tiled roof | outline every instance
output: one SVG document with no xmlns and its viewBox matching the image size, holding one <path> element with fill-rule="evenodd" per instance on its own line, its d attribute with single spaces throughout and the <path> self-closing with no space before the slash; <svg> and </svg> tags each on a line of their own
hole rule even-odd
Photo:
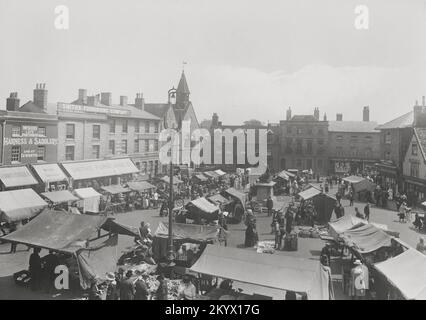
<svg viewBox="0 0 426 320">
<path fill-rule="evenodd" d="M 165 103 L 152 103 L 148 104 L 145 104 L 144 108 L 146 109 L 144 110 L 160 118 L 163 118 L 167 112 L 169 107 L 169 104 Z"/>
<path fill-rule="evenodd" d="M 426 128 L 415 128 L 414 130 L 415 134 L 417 137 L 418 142 L 420 146 L 420 148 L 424 158 L 425 161 L 426 159 Z"/>
<path fill-rule="evenodd" d="M 377 127 L 377 122 L 368 121 L 370 122 L 362 121 L 329 121 L 329 132 L 343 132 L 372 133 L 379 133 L 380 131 L 376 129 Z"/>
<path fill-rule="evenodd" d="M 384 129 L 391 129 L 404 128 L 411 127 L 413 126 L 414 118 L 414 111 L 411 111 L 395 119 L 388 122 L 377 127 L 377 129 L 381 130 Z"/>
<path fill-rule="evenodd" d="M 306 122 L 317 121 L 317 119 L 312 115 L 296 115 L 292 117 L 290 121 L 302 121 Z"/>
<path fill-rule="evenodd" d="M 23 112 L 40 113 L 46 113 L 43 109 L 36 105 L 31 101 L 29 101 L 23 105 L 19 108 L 19 112 Z"/>
</svg>

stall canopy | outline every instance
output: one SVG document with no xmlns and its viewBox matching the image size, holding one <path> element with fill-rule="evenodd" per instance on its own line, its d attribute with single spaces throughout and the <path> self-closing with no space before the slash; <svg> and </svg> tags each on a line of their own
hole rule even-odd
<svg viewBox="0 0 426 320">
<path fill-rule="evenodd" d="M 47 207 L 47 203 L 32 189 L 20 189 L 22 190 L 17 190 L 0 192 L 0 210 L 1 214 L 0 221 L 9 222 L 14 222 L 30 218 L 38 214 L 43 208 Z"/>
<path fill-rule="evenodd" d="M 173 184 L 175 185 L 183 183 L 184 182 L 177 177 L 175 175 L 173 178 Z M 166 183 L 170 183 L 170 178 L 169 176 L 165 176 L 161 178 L 162 181 Z"/>
<path fill-rule="evenodd" d="M 37 174 L 44 183 L 51 182 L 56 182 L 63 181 L 67 180 L 67 176 L 65 174 L 61 169 L 58 164 L 38 164 L 36 165 L 32 165 L 33 168 Z"/>
<path fill-rule="evenodd" d="M 321 223 L 327 223 L 330 221 L 333 211 L 335 207 L 336 199 L 334 196 L 322 192 L 314 187 L 312 187 L 299 193 L 300 197 L 305 200 L 312 200 L 315 209 L 318 215 L 318 221 Z"/>
<path fill-rule="evenodd" d="M 312 187 L 308 189 L 303 191 L 298 194 L 303 200 L 308 200 L 312 198 L 321 194 L 321 191 L 316 188 Z"/>
<path fill-rule="evenodd" d="M 215 194 L 215 195 L 208 197 L 208 200 L 212 202 L 217 205 L 227 204 L 231 201 L 227 199 L 226 198 L 219 194 Z"/>
<path fill-rule="evenodd" d="M 35 185 L 39 183 L 37 181 L 26 166 L 20 166 L 18 167 L 6 167 L 0 168 L 0 179 L 6 188 L 26 186 Z"/>
<path fill-rule="evenodd" d="M 73 195 L 70 191 L 66 190 L 63 190 L 61 191 L 47 192 L 40 194 L 49 200 L 54 203 L 62 203 L 70 201 L 75 201 L 79 200 L 78 198 Z"/>
<path fill-rule="evenodd" d="M 153 185 L 145 181 L 136 181 L 134 182 L 128 182 L 127 184 L 130 189 L 134 191 L 143 191 L 152 189 L 156 189 L 157 188 Z"/>
<path fill-rule="evenodd" d="M 219 176 L 218 174 L 213 171 L 205 171 L 207 172 L 203 172 L 203 174 L 211 178 L 218 178 Z"/>
<path fill-rule="evenodd" d="M 59 251 L 61 252 L 74 253 L 86 247 L 86 241 L 95 237 L 99 229 L 103 229 L 104 225 L 109 226 L 109 230 L 114 230 L 118 233 L 123 234 L 120 231 L 123 226 L 117 224 L 111 219 L 104 216 L 95 216 L 74 214 L 61 211 L 54 211 L 46 209 L 38 216 L 18 230 L 2 238 L 6 242 L 20 243 L 32 246 Z"/>
<path fill-rule="evenodd" d="M 217 175 L 222 176 L 223 176 L 227 174 L 223 171 L 219 169 L 214 171 Z"/>
<path fill-rule="evenodd" d="M 294 178 L 295 176 L 295 175 L 285 170 L 282 171 L 276 176 L 285 180 L 290 180 L 290 178 Z"/>
<path fill-rule="evenodd" d="M 380 273 L 384 275 L 389 282 L 398 289 L 405 298 L 409 300 L 426 300 L 426 256 L 413 249 L 408 249 L 408 250 L 395 257 L 379 263 L 374 266 Z"/>
<path fill-rule="evenodd" d="M 208 181 L 208 178 L 203 175 L 203 174 L 200 173 L 198 174 L 193 175 L 199 180 L 202 182 L 204 182 Z"/>
<path fill-rule="evenodd" d="M 357 176 L 351 176 L 349 177 L 343 179 L 343 180 L 351 184 L 353 184 L 355 192 L 359 192 L 369 190 L 367 191 L 372 191 L 376 188 L 376 184 L 375 184 L 367 179 Z"/>
<path fill-rule="evenodd" d="M 245 208 L 246 201 L 247 197 L 246 194 L 234 188 L 230 188 L 226 190 L 225 193 L 228 194 L 233 197 L 238 199 L 241 203 L 244 208 Z"/>
<path fill-rule="evenodd" d="M 343 181 L 350 183 L 351 183 L 355 184 L 360 182 L 366 179 L 362 178 L 364 177 L 356 176 L 351 176 L 343 178 Z"/>
<path fill-rule="evenodd" d="M 307 293 L 308 299 L 317 300 L 328 300 L 330 297 L 329 284 L 329 275 L 323 269 L 318 260 L 311 260 L 282 255 L 270 255 L 266 256 L 255 252 L 241 249 L 221 246 L 208 245 L 196 263 L 192 266 L 190 270 L 195 272 L 246 283 L 258 285 L 275 289 L 292 291 L 300 293 Z"/>
<path fill-rule="evenodd" d="M 379 248 L 391 246 L 391 240 L 393 237 L 389 235 L 384 231 L 370 224 L 365 224 L 349 230 L 343 232 L 340 236 L 345 242 L 347 246 L 351 247 L 361 254 L 368 253 L 378 250 Z"/>
<path fill-rule="evenodd" d="M 219 228 L 216 226 L 201 225 L 187 224 L 173 223 L 173 227 L 172 229 L 173 235 L 173 239 L 180 240 L 193 240 L 201 242 L 213 240 L 217 240 L 217 236 Z M 155 237 L 168 238 L 169 224 L 164 222 L 160 222 L 158 227 L 154 235 Z"/>
<path fill-rule="evenodd" d="M 215 205 L 210 202 L 205 198 L 199 198 L 190 202 L 189 204 L 191 204 L 202 211 L 208 213 L 213 213 L 219 210 L 219 208 Z"/>
<path fill-rule="evenodd" d="M 90 187 L 88 188 L 75 189 L 74 191 L 77 196 L 82 199 L 87 199 L 102 196 L 97 191 Z"/>
<path fill-rule="evenodd" d="M 329 234 L 336 238 L 339 235 L 346 231 L 356 227 L 362 225 L 368 224 L 368 221 L 358 218 L 355 216 L 348 214 L 335 221 L 331 222 L 329 222 Z"/>
<path fill-rule="evenodd" d="M 132 191 L 128 188 L 126 188 L 120 185 L 112 185 L 108 186 L 104 186 L 100 188 L 108 193 L 113 195 L 122 193 L 126 193 Z"/>
<path fill-rule="evenodd" d="M 94 178 L 117 176 L 136 173 L 139 171 L 132 161 L 128 157 L 123 159 L 115 159 L 95 161 L 79 162 L 65 163 L 61 164 L 71 177 L 75 180 L 93 179 Z"/>
</svg>

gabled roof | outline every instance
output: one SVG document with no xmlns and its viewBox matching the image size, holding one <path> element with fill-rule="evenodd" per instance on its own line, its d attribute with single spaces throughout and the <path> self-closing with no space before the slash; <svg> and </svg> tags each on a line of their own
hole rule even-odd
<svg viewBox="0 0 426 320">
<path fill-rule="evenodd" d="M 414 134 L 417 140 L 419 145 L 420 145 L 420 149 L 423 156 L 423 158 L 426 162 L 426 128 L 414 128 Z"/>
<path fill-rule="evenodd" d="M 18 111 L 21 112 L 41 113 L 47 113 L 42 109 L 44 108 L 41 108 L 35 104 L 34 105 L 33 101 L 28 101 L 28 102 L 21 106 Z"/>
<path fill-rule="evenodd" d="M 292 117 L 290 121 L 310 121 L 308 122 L 315 121 L 319 121 L 312 115 L 296 115 Z"/>
<path fill-rule="evenodd" d="M 413 126 L 414 120 L 414 111 L 411 111 L 399 117 L 384 124 L 378 126 L 377 129 L 380 130 L 387 129 L 408 128 Z"/>
<path fill-rule="evenodd" d="M 186 94 L 190 94 L 189 88 L 186 79 L 185 74 L 186 73 L 182 72 L 181 78 L 178 85 L 177 92 L 180 93 Z"/>
<path fill-rule="evenodd" d="M 329 121 L 329 132 L 343 132 L 366 133 L 377 133 L 381 132 L 377 129 L 377 122 L 368 121 Z"/>
<path fill-rule="evenodd" d="M 169 104 L 165 103 L 152 103 L 148 104 L 145 104 L 144 108 L 146 109 L 144 110 L 160 118 L 163 118 L 166 114 L 169 109 Z"/>
</svg>

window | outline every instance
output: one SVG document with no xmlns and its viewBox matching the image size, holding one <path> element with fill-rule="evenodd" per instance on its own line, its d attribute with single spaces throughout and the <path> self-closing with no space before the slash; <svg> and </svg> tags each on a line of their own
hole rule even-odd
<svg viewBox="0 0 426 320">
<path fill-rule="evenodd" d="M 287 127 L 287 133 L 290 134 L 292 133 L 292 127 L 288 126 L 290 127 Z"/>
<path fill-rule="evenodd" d="M 146 174 L 147 170 L 147 162 L 143 162 L 142 165 L 141 172 L 142 174 Z"/>
<path fill-rule="evenodd" d="M 367 143 L 371 143 L 372 141 L 372 136 L 366 136 L 365 139 Z"/>
<path fill-rule="evenodd" d="M 307 152 L 308 154 L 312 154 L 313 147 L 313 143 L 312 140 L 307 140 Z M 313 166 L 307 166 L 310 168 Z"/>
<path fill-rule="evenodd" d="M 149 173 L 152 173 L 153 171 L 153 164 L 154 166 L 153 161 L 150 161 L 149 164 L 149 168 L 148 169 Z"/>
<path fill-rule="evenodd" d="M 124 120 L 122 124 L 122 131 L 123 133 L 127 133 L 128 131 L 128 121 L 126 120 Z"/>
<path fill-rule="evenodd" d="M 93 125 L 93 139 L 100 139 L 100 135 L 101 127 L 100 125 Z"/>
<path fill-rule="evenodd" d="M 302 142 L 299 138 L 296 143 L 296 153 L 300 154 L 301 152 L 302 154 Z"/>
<path fill-rule="evenodd" d="M 340 135 L 336 137 L 336 141 L 339 142 L 343 142 L 343 136 Z"/>
<path fill-rule="evenodd" d="M 139 133 L 140 131 L 140 121 L 135 121 L 135 133 Z"/>
<path fill-rule="evenodd" d="M 149 133 L 150 131 L 150 123 L 151 122 L 147 121 L 145 123 L 145 133 Z"/>
<path fill-rule="evenodd" d="M 109 153 L 113 155 L 115 154 L 115 142 L 114 140 L 110 140 L 109 143 Z"/>
<path fill-rule="evenodd" d="M 74 160 L 75 148 L 74 146 L 66 146 L 65 153 L 65 157 L 66 161 L 72 161 Z"/>
<path fill-rule="evenodd" d="M 297 128 L 297 134 L 300 135 L 304 132 L 303 131 L 301 128 Z"/>
<path fill-rule="evenodd" d="M 372 149 L 373 148 L 369 147 L 365 149 L 365 157 L 367 158 L 371 158 L 372 156 Z"/>
<path fill-rule="evenodd" d="M 389 132 L 387 132 L 385 136 L 385 144 L 391 144 L 391 133 Z"/>
<path fill-rule="evenodd" d="M 287 159 L 283 158 L 281 160 L 281 169 L 286 169 L 286 160 Z"/>
<path fill-rule="evenodd" d="M 413 177 L 419 177 L 419 163 L 415 162 L 412 162 L 411 164 L 410 171 L 410 175 Z"/>
<path fill-rule="evenodd" d="M 122 152 L 123 154 L 127 154 L 128 150 L 127 149 L 127 140 L 122 140 Z"/>
<path fill-rule="evenodd" d="M 12 126 L 12 137 L 16 136 L 20 136 L 21 134 L 21 127 L 19 126 Z"/>
<path fill-rule="evenodd" d="M 116 121 L 114 120 L 112 120 L 109 125 L 109 132 L 111 133 L 115 133 Z"/>
<path fill-rule="evenodd" d="M 137 140 L 134 140 L 134 153 L 138 153 L 140 152 L 139 147 L 139 140 L 135 139 Z"/>
<path fill-rule="evenodd" d="M 418 147 L 416 143 L 413 143 L 412 146 L 412 154 L 413 156 L 417 156 L 418 154 Z"/>
<path fill-rule="evenodd" d="M 149 140 L 143 140 L 144 142 L 144 150 L 145 152 L 149 152 Z"/>
<path fill-rule="evenodd" d="M 14 162 L 20 162 L 21 160 L 21 147 L 19 146 L 13 146 L 11 150 L 11 161 Z"/>
<path fill-rule="evenodd" d="M 159 161 L 157 160 L 155 160 L 154 167 L 155 165 L 154 170 L 154 174 L 157 175 L 159 170 Z"/>
<path fill-rule="evenodd" d="M 75 125 L 73 124 L 67 124 L 66 127 L 66 139 L 75 139 Z"/>
<path fill-rule="evenodd" d="M 324 136 L 324 132 L 323 128 L 319 128 L 318 130 L 318 134 L 322 136 L 323 134 Z"/>
<path fill-rule="evenodd" d="M 148 141 L 149 143 L 149 152 L 153 152 L 154 150 L 154 140 L 150 140 Z"/>
<path fill-rule="evenodd" d="M 156 153 L 159 149 L 159 141 L 158 140 L 154 140 L 154 151 L 156 151 Z"/>
<path fill-rule="evenodd" d="M 46 127 L 38 127 L 38 135 L 41 136 L 45 137 L 46 135 Z"/>
<path fill-rule="evenodd" d="M 155 127 L 154 131 L 155 133 L 159 133 L 159 123 L 157 123 L 159 122 L 155 123 Z"/>
<path fill-rule="evenodd" d="M 312 163 L 313 163 L 312 159 L 307 159 L 306 162 L 306 169 L 312 169 Z"/>
<path fill-rule="evenodd" d="M 344 147 L 336 147 L 336 155 L 338 156 L 342 156 L 344 155 L 343 148 Z"/>
<path fill-rule="evenodd" d="M 317 141 L 318 145 L 323 146 L 324 144 L 324 140 L 319 140 Z"/>
<path fill-rule="evenodd" d="M 385 152 L 384 156 L 385 160 L 390 160 L 391 156 L 391 153 L 389 152 Z"/>
<path fill-rule="evenodd" d="M 45 159 L 45 155 L 46 151 L 45 146 L 38 146 L 37 153 L 37 161 L 44 161 Z"/>
<path fill-rule="evenodd" d="M 94 159 L 99 159 L 100 157 L 100 146 L 98 145 L 93 145 L 92 148 L 92 155 Z"/>
<path fill-rule="evenodd" d="M 350 142 L 353 143 L 357 143 L 358 141 L 358 136 L 351 136 L 351 138 Z"/>
<path fill-rule="evenodd" d="M 318 159 L 317 165 L 319 169 L 321 169 L 323 164 L 323 163 L 322 159 Z"/>
<path fill-rule="evenodd" d="M 289 154 L 293 153 L 292 152 L 292 147 L 293 139 L 291 138 L 286 138 L 286 152 Z"/>
<path fill-rule="evenodd" d="M 307 129 L 307 133 L 310 135 L 312 135 L 313 132 L 312 127 L 310 127 Z"/>
<path fill-rule="evenodd" d="M 302 160 L 301 159 L 297 159 L 296 162 L 296 164 L 297 168 L 301 168 L 302 166 Z"/>
</svg>

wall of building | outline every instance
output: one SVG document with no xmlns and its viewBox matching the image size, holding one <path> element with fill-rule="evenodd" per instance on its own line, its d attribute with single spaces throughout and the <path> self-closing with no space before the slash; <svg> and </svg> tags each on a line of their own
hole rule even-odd
<svg viewBox="0 0 426 320">
<path fill-rule="evenodd" d="M 3 143 L 3 165 L 8 165 L 12 164 L 12 153 L 13 147 L 20 147 L 20 159 L 19 163 L 25 164 L 36 163 L 38 162 L 38 146 L 44 146 L 45 148 L 44 159 L 39 161 L 42 161 L 52 163 L 57 162 L 58 134 L 58 130 L 56 121 L 36 121 L 29 119 L 22 120 L 6 120 L 6 123 L 4 127 L 4 137 L 1 139 Z M 46 128 L 46 132 L 45 137 L 36 132 L 38 127 Z M 20 127 L 21 134 L 12 134 L 12 127 Z"/>
<path fill-rule="evenodd" d="M 418 163 L 419 165 L 419 173 L 417 177 L 414 178 L 424 179 L 425 186 L 426 188 L 426 163 L 421 152 L 421 150 L 418 142 L 414 134 L 409 144 L 403 164 L 403 172 L 404 176 L 409 177 L 413 177 L 411 173 L 411 163 Z M 413 145 L 417 146 L 417 154 L 413 154 Z"/>
</svg>

